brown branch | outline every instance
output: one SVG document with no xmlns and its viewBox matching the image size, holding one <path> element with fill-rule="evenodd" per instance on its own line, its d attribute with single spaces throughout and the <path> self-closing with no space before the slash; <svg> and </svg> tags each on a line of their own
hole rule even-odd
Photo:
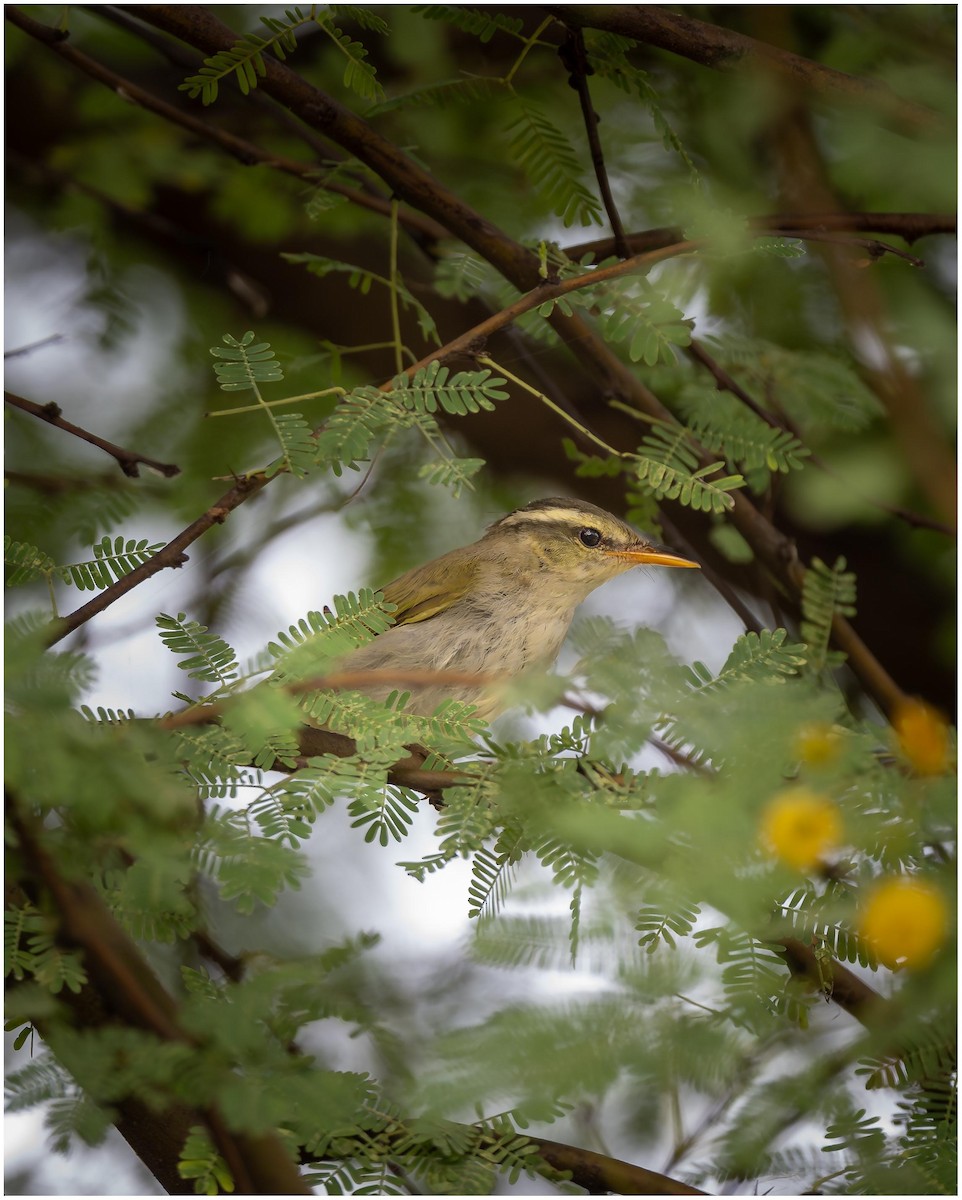
<svg viewBox="0 0 962 1200">
<path fill-rule="evenodd" d="M 133 489 L 111 474 L 104 474 L 93 476 L 79 476 L 57 475 L 47 473 L 22 471 L 6 469 L 3 476 L 9 483 L 18 485 L 46 495 L 61 495 L 76 492 L 98 490 L 123 490 L 129 494 Z"/>
<path fill-rule="evenodd" d="M 756 403 L 754 399 L 696 339 L 692 338 L 686 353 L 695 361 L 706 368 L 714 378 L 719 389 L 729 391 L 770 427 L 778 429 L 784 429 L 796 436 L 800 436 L 797 427 L 783 415 L 779 421 Z M 929 529 L 951 538 L 955 537 L 955 530 L 939 520 L 860 494 L 865 502 L 912 527 Z M 813 453 L 809 456 L 809 462 L 820 470 L 836 479 L 844 480 L 844 476 L 822 460 L 820 456 Z"/>
<path fill-rule="evenodd" d="M 626 259 L 631 253 L 625 239 L 625 231 L 612 194 L 598 129 L 599 118 L 592 105 L 586 76 L 591 70 L 585 47 L 583 34 L 580 29 L 568 31 L 566 39 L 559 47 L 558 53 L 563 64 L 569 73 L 569 84 L 576 92 L 578 96 L 595 175 L 612 231 L 617 255 Z"/>
<path fill-rule="evenodd" d="M 269 481 L 262 473 L 239 478 L 238 483 L 152 557 L 72 613 L 52 623 L 47 645 L 55 644 L 128 593 L 145 580 L 165 569 L 180 567 L 187 559 L 184 550 L 214 525 L 222 523 L 230 513 L 246 500 L 257 494 Z"/>
<path fill-rule="evenodd" d="M 900 126 L 916 133 L 940 123 L 940 115 L 928 108 L 905 100 L 880 81 L 850 75 L 722 26 L 712 24 L 658 5 L 548 6 L 547 10 L 566 24 L 612 32 L 652 45 L 716 70 L 765 70 L 774 73 L 793 85 L 814 94 L 872 105 Z"/>
<path fill-rule="evenodd" d="M 854 236 L 848 233 L 797 228 L 789 228 L 781 231 L 781 236 L 802 240 L 858 246 L 868 251 L 870 258 L 875 259 L 891 254 L 904 260 L 916 267 L 924 267 L 924 261 L 917 257 L 881 241 Z"/>
<path fill-rule="evenodd" d="M 4 9 L 5 18 L 68 62 L 113 91 L 123 100 L 134 103 L 216 146 L 245 166 L 261 164 L 345 197 L 353 203 L 387 217 L 391 216 L 391 201 L 335 181 L 327 182 L 320 178 L 317 164 L 304 163 L 263 149 L 251 142 L 216 126 L 168 103 L 71 46 L 60 31 L 35 21 L 16 7 L 7 5 Z M 447 235 L 442 227 L 418 213 L 402 208 L 397 217 L 408 229 L 433 242 Z"/>
<path fill-rule="evenodd" d="M 90 432 L 66 420 L 61 414 L 61 409 L 54 403 L 42 405 L 5 391 L 4 396 L 5 402 L 77 437 L 103 450 L 115 459 L 125 475 L 132 477 L 139 477 L 139 465 L 144 465 L 168 478 L 178 475 L 181 469 L 174 464 L 168 464 L 125 449 Z"/>
<path fill-rule="evenodd" d="M 860 237 L 851 232 L 826 230 L 803 224 L 793 225 L 787 222 L 773 229 L 749 222 L 746 232 L 752 237 L 764 237 L 777 236 L 812 242 L 831 242 L 841 245 L 851 245 L 865 249 L 872 260 L 891 254 L 904 260 L 916 267 L 924 267 L 924 260 L 879 240 Z M 684 237 L 682 230 L 676 227 L 664 227 L 625 237 L 625 244 L 629 251 L 636 253 L 652 250 L 675 243 Z M 613 239 L 601 239 L 590 242 L 578 244 L 565 248 L 565 254 L 574 261 L 581 261 L 586 254 L 593 254 L 596 260 L 620 253 L 618 240 Z"/>
<path fill-rule="evenodd" d="M 748 217 L 748 227 L 756 235 L 787 235 L 785 231 L 794 230 L 795 236 L 802 237 L 802 231 L 856 231 L 886 233 L 900 236 L 910 243 L 922 237 L 936 235 L 955 235 L 957 231 L 957 216 L 949 213 L 921 213 L 828 212 L 807 214 L 774 214 Z M 682 240 L 684 233 L 680 227 L 662 227 L 625 236 L 631 252 L 637 254 Z M 580 261 L 590 253 L 600 260 L 617 252 L 614 238 L 603 238 L 564 247 L 565 254 L 574 261 Z"/>
<path fill-rule="evenodd" d="M 58 911 L 61 933 L 67 943 L 81 947 L 91 986 L 108 1014 L 130 1026 L 149 1030 L 163 1040 L 193 1045 L 196 1041 L 179 1027 L 177 1005 L 94 888 L 87 883 L 67 880 L 40 839 L 40 834 L 19 810 L 16 800 L 8 798 L 8 816 L 17 837 L 19 848 L 35 879 L 47 889 Z M 248 1194 L 310 1194 L 278 1135 L 254 1136 L 230 1133 L 215 1105 L 202 1112 L 218 1148 L 230 1168 L 238 1191 Z"/>
<path fill-rule="evenodd" d="M 825 991 L 826 998 L 837 1004 L 869 1029 L 878 1027 L 882 1018 L 888 1016 L 890 1003 L 852 972 L 834 959 L 829 960 L 828 965 L 821 965 L 812 947 L 794 938 L 778 939 L 783 951 L 782 955 L 794 976 L 804 979 L 821 991 Z"/>
<path fill-rule="evenodd" d="M 898 235 L 910 243 L 922 237 L 941 234 L 954 235 L 957 231 L 957 216 L 953 213 L 946 213 L 818 212 L 749 217 L 749 225 L 779 233 L 789 229 L 834 231 L 857 230 Z"/>
<path fill-rule="evenodd" d="M 475 685 L 486 680 L 485 676 L 463 672 L 406 669 L 402 671 L 384 670 L 337 672 L 288 685 L 283 689 L 293 694 L 303 694 L 310 691 L 352 689 L 375 683 L 396 685 L 400 687 L 438 683 Z M 386 774 L 388 782 L 416 790 L 433 799 L 446 788 L 467 785 L 478 777 L 466 771 L 424 770 L 423 765 L 429 754 L 423 747 L 410 745 L 408 757 L 397 761 Z M 294 770 L 306 767 L 310 758 L 330 754 L 344 758 L 357 754 L 357 743 L 348 736 L 325 728 L 305 725 L 298 730 L 299 757 Z M 159 719 L 156 726 L 169 731 L 217 722 L 230 706 L 230 699 L 211 704 L 194 706 Z M 292 767 L 276 762 L 274 769 L 288 773 Z"/>
<path fill-rule="evenodd" d="M 182 229 L 178 224 L 151 211 L 138 208 L 117 199 L 101 189 L 46 164 L 28 160 L 11 150 L 7 157 L 8 166 L 15 168 L 45 184 L 52 183 L 65 191 L 78 193 L 91 198 L 104 208 L 117 223 L 162 244 L 165 250 L 168 243 L 203 265 L 203 273 L 208 284 L 225 286 L 258 318 L 264 317 L 268 310 L 268 293 L 262 285 L 224 257 L 218 246 Z"/>
<path fill-rule="evenodd" d="M 204 929 L 196 929 L 190 935 L 200 954 L 215 964 L 231 982 L 240 983 L 244 976 L 244 965 L 243 960 L 230 954 L 211 938 Z"/>
<path fill-rule="evenodd" d="M 592 1195 L 616 1194 L 641 1196 L 652 1195 L 705 1195 L 709 1194 L 660 1173 L 611 1157 L 538 1137 L 530 1137 L 529 1141 L 537 1147 L 540 1157 L 557 1171 L 571 1172 L 572 1181 Z"/>
<path fill-rule="evenodd" d="M 688 356 L 694 361 L 707 369 L 714 379 L 719 390 L 728 391 L 737 398 L 767 425 L 772 428 L 782 429 L 781 423 L 759 405 L 749 393 L 714 359 L 700 342 L 693 337 L 687 349 Z"/>
</svg>

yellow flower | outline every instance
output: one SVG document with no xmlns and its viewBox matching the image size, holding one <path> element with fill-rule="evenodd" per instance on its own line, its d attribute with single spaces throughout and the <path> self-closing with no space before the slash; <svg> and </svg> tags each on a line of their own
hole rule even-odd
<svg viewBox="0 0 962 1200">
<path fill-rule="evenodd" d="M 760 834 L 762 842 L 780 859 L 789 866 L 801 871 L 809 870 L 818 864 L 826 854 L 838 846 L 842 837 L 842 821 L 837 807 L 829 797 L 804 787 L 796 787 L 776 794 L 763 811 Z"/>
<path fill-rule="evenodd" d="M 934 775 L 943 773 L 949 767 L 949 738 L 947 721 L 933 708 L 920 700 L 908 699 L 898 706 L 893 717 L 893 723 L 902 752 L 919 775 Z"/>
<path fill-rule="evenodd" d="M 859 917 L 859 930 L 863 938 L 872 945 L 880 961 L 894 969 L 899 967 L 922 968 L 930 963 L 947 936 L 949 921 L 949 906 L 943 894 L 937 887 L 922 880 L 898 878 L 879 882 L 866 897 Z"/>
<path fill-rule="evenodd" d="M 825 722 L 810 722 L 797 730 L 794 741 L 794 750 L 800 760 L 809 766 L 820 766 L 830 764 L 838 758 L 841 748 L 841 739 L 838 729 Z"/>
</svg>

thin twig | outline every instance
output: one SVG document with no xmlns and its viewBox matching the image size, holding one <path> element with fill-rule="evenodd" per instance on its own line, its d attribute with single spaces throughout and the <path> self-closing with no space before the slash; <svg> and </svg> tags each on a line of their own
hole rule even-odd
<svg viewBox="0 0 962 1200">
<path fill-rule="evenodd" d="M 701 566 L 703 576 L 716 590 L 742 622 L 745 629 L 759 634 L 763 627 L 762 623 L 738 594 L 737 590 L 699 554 L 692 547 L 676 525 L 665 514 L 660 513 L 660 524 L 670 545 L 677 551 L 690 558 L 697 558 Z"/>
<path fill-rule="evenodd" d="M 756 236 L 786 236 L 786 230 L 793 230 L 796 237 L 801 238 L 804 232 L 856 231 L 894 234 L 911 243 L 921 237 L 936 235 L 954 235 L 957 230 L 957 215 L 949 213 L 894 213 L 865 211 L 848 213 L 831 212 L 806 214 L 773 214 L 748 217 L 748 229 Z M 682 240 L 684 233 L 681 227 L 661 227 L 646 231 L 627 234 L 626 239 L 632 253 L 640 253 Z M 601 260 L 616 252 L 615 240 L 610 237 L 564 246 L 564 254 L 573 261 L 582 261 L 587 254 Z"/>
<path fill-rule="evenodd" d="M 558 52 L 563 64 L 569 73 L 569 85 L 577 92 L 594 170 L 599 189 L 612 231 L 617 254 L 622 258 L 627 258 L 632 254 L 625 238 L 625 231 L 612 194 L 598 129 L 599 119 L 592 104 L 586 75 L 591 71 L 585 47 L 583 34 L 580 29 L 569 30 L 566 40 L 559 46 Z"/>
<path fill-rule="evenodd" d="M 23 356 L 45 347 L 65 340 L 65 335 L 61 333 L 54 333 L 27 345 L 11 350 L 4 352 L 4 360 Z"/>
<path fill-rule="evenodd" d="M 729 392 L 737 398 L 767 425 L 772 428 L 782 429 L 783 425 L 757 403 L 754 399 L 709 353 L 702 343 L 693 338 L 686 350 L 688 356 L 708 370 L 715 380 L 718 388 Z"/>
<path fill-rule="evenodd" d="M 785 430 L 799 438 L 801 433 L 783 412 L 778 420 L 756 403 L 754 399 L 705 348 L 704 344 L 693 338 L 687 349 L 688 356 L 708 369 L 720 389 L 729 391 L 770 427 Z M 877 500 L 862 493 L 858 493 L 862 500 L 912 527 L 929 529 L 951 538 L 955 538 L 955 530 L 937 519 Z M 850 481 L 813 452 L 809 457 L 810 464 L 836 479 Z"/>
<path fill-rule="evenodd" d="M 202 929 L 192 931 L 191 938 L 202 955 L 217 965 L 229 979 L 236 983 L 241 981 L 244 976 L 244 965 L 242 960 L 228 953 Z"/>
<path fill-rule="evenodd" d="M 139 466 L 142 465 L 168 478 L 180 474 L 181 468 L 174 464 L 168 464 L 123 448 L 68 421 L 62 416 L 60 407 L 53 403 L 41 405 L 9 392 L 4 392 L 5 402 L 77 437 L 84 441 L 101 449 L 114 458 L 125 475 L 135 478 L 139 476 Z"/>
<path fill-rule="evenodd" d="M 802 240 L 856 246 L 867 250 L 871 259 L 876 259 L 891 254 L 904 260 L 916 267 L 924 267 L 924 261 L 917 257 L 879 240 L 854 236 L 850 233 L 804 229 L 790 229 L 780 230 L 780 236 Z"/>
</svg>

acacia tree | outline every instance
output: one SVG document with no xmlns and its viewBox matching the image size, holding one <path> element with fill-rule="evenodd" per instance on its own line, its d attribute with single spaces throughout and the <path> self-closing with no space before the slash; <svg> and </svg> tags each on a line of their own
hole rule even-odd
<svg viewBox="0 0 962 1200">
<path fill-rule="evenodd" d="M 559 1191 L 691 1194 L 706 1189 L 891 1193 L 951 1191 L 954 1179 L 953 803 L 951 590 L 954 501 L 951 275 L 954 11 L 946 7 L 720 9 L 706 20 L 652 6 L 296 8 L 284 11 L 149 5 L 73 10 L 9 7 L 9 194 L 51 244 L 87 255 L 85 303 L 99 315 L 103 355 L 130 346 L 131 264 L 148 264 L 187 315 L 164 370 L 121 405 L 93 401 L 79 378 L 31 373 L 61 346 L 12 347 L 9 433 L 7 577 L 24 598 L 8 626 L 8 1018 L 19 1050 L 7 1088 L 14 1108 L 49 1100 L 56 1145 L 101 1139 L 112 1122 L 166 1191 L 476 1193 L 540 1175 Z M 230 642 L 241 586 L 279 538 L 331 511 L 374 536 L 377 584 L 440 549 L 457 500 L 473 521 L 541 491 L 577 490 L 700 559 L 704 578 L 744 627 L 716 669 L 671 655 L 661 635 L 592 617 L 575 628 L 572 672 L 517 692 L 515 701 L 560 717 L 543 737 L 493 737 L 468 708 L 450 703 L 426 719 L 350 691 L 335 662 L 392 621 L 380 593 L 362 588 L 293 619 L 244 664 Z M 429 823 L 437 848 L 390 868 L 423 879 L 470 860 L 471 961 L 506 971 L 592 968 L 608 985 L 586 996 L 472 1007 L 470 974 L 446 994 L 402 998 L 361 932 L 308 953 L 248 956 L 266 912 L 306 873 L 306 851 L 344 807 L 371 854 Z M 93 669 L 117 639 L 144 631 L 131 600 L 172 579 L 140 677 L 146 706 L 89 707 Z M 366 1069 L 335 1071 L 310 1039 L 321 1020 L 366 1037 Z M 564 901 L 564 917 L 528 909 L 512 890 L 539 863 Z M 168 650 L 187 674 L 170 712 L 162 681 Z M 118 610 L 136 613 L 126 632 L 104 623 Z"/>
</svg>

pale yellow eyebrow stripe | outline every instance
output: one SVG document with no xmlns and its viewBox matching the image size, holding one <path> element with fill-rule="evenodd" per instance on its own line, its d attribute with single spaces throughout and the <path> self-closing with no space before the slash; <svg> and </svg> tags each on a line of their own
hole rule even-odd
<svg viewBox="0 0 962 1200">
<path fill-rule="evenodd" d="M 593 519 L 593 514 L 581 512 L 567 508 L 551 508 L 546 509 L 527 511 L 522 510 L 514 512 L 497 523 L 502 526 L 537 521 L 546 522 L 576 524 L 587 524 Z"/>
</svg>

